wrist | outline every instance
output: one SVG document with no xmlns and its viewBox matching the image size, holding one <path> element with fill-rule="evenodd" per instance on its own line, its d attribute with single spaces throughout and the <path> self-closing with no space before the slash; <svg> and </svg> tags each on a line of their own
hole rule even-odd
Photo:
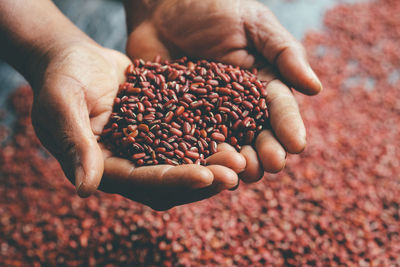
<svg viewBox="0 0 400 267">
<path fill-rule="evenodd" d="M 94 42 L 67 19 L 50 0 L 37 0 L 33 1 L 15 0 L 2 0 L 0 3 L 0 57 L 4 59 L 21 73 L 30 83 L 43 70 L 43 66 L 47 65 L 52 56 L 53 51 L 58 51 L 72 43 L 77 42 Z"/>
<path fill-rule="evenodd" d="M 18 69 L 24 76 L 31 85 L 34 91 L 36 91 L 41 87 L 44 82 L 46 74 L 49 72 L 49 69 L 56 70 L 58 65 L 62 64 L 62 60 L 67 59 L 69 54 L 71 54 L 77 47 L 88 46 L 93 46 L 100 47 L 97 43 L 84 34 L 81 35 L 75 35 L 62 36 L 53 40 L 51 39 L 45 42 L 31 50 L 27 54 L 24 66 L 20 69 Z"/>
<path fill-rule="evenodd" d="M 124 4 L 126 16 L 126 21 L 128 29 L 128 32 L 130 32 L 147 19 L 152 16 L 153 12 L 156 8 L 156 7 L 166 0 L 124 0 Z"/>
</svg>

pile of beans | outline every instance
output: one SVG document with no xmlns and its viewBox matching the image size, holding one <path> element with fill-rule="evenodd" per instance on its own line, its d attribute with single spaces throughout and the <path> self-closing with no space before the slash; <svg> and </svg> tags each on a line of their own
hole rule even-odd
<svg viewBox="0 0 400 267">
<path fill-rule="evenodd" d="M 146 62 L 142 60 L 136 60 L 126 69 L 127 81 L 121 85 L 117 96 L 114 102 L 114 109 L 109 121 L 103 132 L 103 142 L 107 144 L 116 155 L 131 159 L 137 166 L 162 164 L 163 163 L 174 165 L 183 164 L 205 164 L 205 158 L 217 152 L 217 143 L 226 142 L 233 146 L 239 151 L 242 145 L 251 144 L 259 132 L 268 126 L 268 114 L 265 96 L 266 96 L 265 83 L 257 80 L 256 69 L 252 72 L 228 65 L 200 60 L 195 63 L 184 58 L 175 61 L 171 63 L 167 61 L 163 62 L 156 58 L 155 62 Z"/>
<path fill-rule="evenodd" d="M 29 113 L 32 94 L 28 87 L 21 88 L 11 99 L 17 119 L 11 135 L 0 149 L 0 266 L 250 266 L 400 266 L 400 185 L 399 180 L 400 138 L 400 52 L 398 48 L 400 37 L 400 0 L 376 0 L 354 5 L 347 4 L 334 7 L 325 17 L 325 31 L 306 35 L 305 44 L 313 66 L 323 81 L 324 89 L 320 96 L 311 98 L 297 95 L 308 132 L 308 147 L 300 156 L 289 156 L 286 169 L 278 175 L 267 175 L 260 182 L 250 185 L 241 184 L 236 192 L 227 191 L 206 201 L 175 208 L 166 212 L 157 212 L 116 195 L 98 193 L 87 199 L 77 198 L 74 188 L 63 176 L 57 162 L 45 152 L 36 138 L 30 123 Z"/>
</svg>

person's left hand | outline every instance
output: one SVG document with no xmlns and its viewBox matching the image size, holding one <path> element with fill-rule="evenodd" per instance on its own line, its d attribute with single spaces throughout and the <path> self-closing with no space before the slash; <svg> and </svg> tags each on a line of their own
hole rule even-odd
<svg viewBox="0 0 400 267">
<path fill-rule="evenodd" d="M 287 153 L 299 153 L 304 150 L 306 143 L 306 133 L 298 107 L 293 95 L 288 85 L 292 86 L 303 93 L 310 95 L 318 94 L 322 87 L 320 82 L 308 63 L 304 49 L 280 24 L 270 10 L 260 3 L 252 0 L 160 0 L 156 1 L 138 0 L 125 0 L 129 35 L 127 46 L 127 54 L 131 59 L 140 58 L 151 60 L 158 55 L 165 59 L 176 58 L 187 56 L 195 58 L 203 58 L 248 68 L 262 65 L 268 67 L 264 77 L 269 81 L 267 88 L 268 93 L 267 100 L 272 130 L 264 130 L 257 138 L 254 147 L 244 146 L 241 151 L 247 162 L 246 170 L 240 174 L 244 182 L 254 182 L 263 176 L 264 171 L 273 173 L 281 171 L 285 165 Z M 275 77 L 274 72 L 278 72 L 283 78 L 284 83 Z"/>
<path fill-rule="evenodd" d="M 238 182 L 238 173 L 244 169 L 246 162 L 242 155 L 230 152 L 220 146 L 219 152 L 207 158 L 208 166 L 193 164 L 177 166 L 162 164 L 155 166 L 136 167 L 131 161 L 114 155 L 99 139 L 112 111 L 114 100 L 118 90 L 118 85 L 126 80 L 124 73 L 130 61 L 126 56 L 116 51 L 104 48 L 92 41 L 83 39 L 79 42 L 70 42 L 54 45 L 47 50 L 44 56 L 39 57 L 32 66 L 34 97 L 32 112 L 32 122 L 36 133 L 44 146 L 56 157 L 68 179 L 75 184 L 77 192 L 81 197 L 87 197 L 98 188 L 104 192 L 118 194 L 151 207 L 156 210 L 165 210 L 177 206 L 205 199 L 236 186 Z"/>
</svg>

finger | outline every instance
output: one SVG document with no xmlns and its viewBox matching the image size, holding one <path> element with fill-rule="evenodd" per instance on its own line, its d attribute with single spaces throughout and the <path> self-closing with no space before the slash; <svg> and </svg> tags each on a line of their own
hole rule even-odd
<svg viewBox="0 0 400 267">
<path fill-rule="evenodd" d="M 129 35 L 126 48 L 127 55 L 132 59 L 139 58 L 146 60 L 153 60 L 156 56 L 160 56 L 163 59 L 168 59 L 174 57 L 167 48 L 161 41 L 158 37 L 158 34 L 152 23 L 148 22 L 144 22 L 132 32 Z M 142 40 L 146 40 L 145 42 Z"/>
<path fill-rule="evenodd" d="M 206 159 L 206 164 L 209 165 L 219 165 L 227 167 L 238 173 L 242 172 L 245 169 L 246 165 L 246 161 L 244 157 L 239 153 L 237 152 L 235 148 L 226 143 L 223 143 L 218 145 L 217 150 L 218 152 L 212 155 Z"/>
<path fill-rule="evenodd" d="M 225 151 L 233 152 L 237 152 L 235 148 L 229 144 L 227 143 L 220 143 L 219 145 L 218 143 L 217 150 L 218 152 Z"/>
<path fill-rule="evenodd" d="M 177 205 L 181 205 L 205 199 L 217 194 L 222 191 L 234 187 L 238 182 L 238 178 L 236 173 L 230 169 L 224 166 L 212 165 L 205 167 L 195 164 L 175 166 L 167 165 L 159 165 L 134 168 L 129 160 L 113 157 L 107 157 L 105 163 L 104 176 L 100 187 L 104 192 L 121 194 L 129 198 L 146 204 L 157 210 L 165 210 Z M 154 199 L 145 198 L 146 192 L 150 192 L 146 195 L 150 196 Z M 159 195 L 154 195 L 154 192 L 159 192 Z M 167 192 L 174 192 L 170 194 Z"/>
<path fill-rule="evenodd" d="M 146 204 L 156 210 L 166 210 L 176 206 L 202 200 L 212 196 L 226 189 L 234 187 L 238 180 L 237 174 L 230 169 L 222 166 L 211 165 L 206 167 L 194 164 L 177 166 L 163 165 L 150 166 L 135 168 L 129 160 L 113 157 L 108 157 L 105 161 L 105 165 L 104 176 L 100 188 L 102 190 L 109 193 L 117 193 L 136 201 Z"/>
<path fill-rule="evenodd" d="M 299 153 L 303 151 L 306 145 L 306 131 L 299 110 L 297 103 L 290 89 L 279 80 L 272 80 L 267 86 L 267 96 L 266 98 L 268 109 L 270 116 L 270 123 L 277 138 L 289 153 Z"/>
<path fill-rule="evenodd" d="M 286 153 L 284 149 L 281 145 L 276 139 L 273 134 L 270 130 L 263 130 L 258 136 L 256 140 L 255 146 L 264 171 L 272 173 L 276 173 L 280 171 L 284 168 L 285 164 Z"/>
<path fill-rule="evenodd" d="M 100 182 L 103 171 L 103 160 L 102 153 L 95 137 L 91 129 L 90 121 L 83 91 L 74 80 L 65 79 L 53 85 L 53 89 L 43 90 L 44 94 L 36 96 L 32 113 L 33 123 L 38 136 L 44 145 L 57 159 L 60 163 L 65 174 L 75 184 L 78 195 L 82 197 L 86 197 L 93 193 L 97 188 Z"/>
<path fill-rule="evenodd" d="M 322 84 L 308 62 L 305 50 L 301 44 L 282 26 L 272 12 L 260 3 L 260 9 L 251 9 L 252 14 L 248 14 L 245 24 L 246 29 L 250 38 L 254 44 L 256 49 L 272 64 L 277 66 L 282 76 L 298 90 L 303 93 L 310 95 L 318 94 L 322 89 Z"/>
<path fill-rule="evenodd" d="M 245 170 L 241 173 L 239 175 L 240 179 L 244 182 L 247 183 L 251 183 L 255 182 L 259 180 L 263 177 L 264 173 L 263 168 L 256 152 L 253 147 L 247 145 L 242 147 L 241 152 L 240 152 L 246 160 L 246 166 Z"/>
<path fill-rule="evenodd" d="M 104 184 L 102 181 L 102 189 L 108 192 L 119 193 L 126 190 L 129 192 L 132 188 L 147 189 L 162 188 L 166 190 L 169 190 L 177 188 L 188 189 L 192 189 L 205 187 L 211 185 L 214 179 L 213 174 L 208 168 L 196 164 L 178 165 L 180 166 L 164 165 L 146 166 L 135 168 L 131 161 L 115 157 L 110 157 L 105 159 L 104 168 Z"/>
<path fill-rule="evenodd" d="M 213 183 L 210 186 L 192 191 L 184 192 L 176 196 L 174 206 L 186 204 L 203 200 L 211 197 L 219 193 L 224 190 L 233 188 L 239 183 L 238 177 L 236 173 L 230 169 L 226 167 L 217 165 L 211 165 L 206 167 L 213 173 L 214 179 Z"/>
<path fill-rule="evenodd" d="M 229 189 L 236 186 L 238 182 L 238 175 L 231 169 L 224 166 L 216 165 L 210 165 L 206 167 L 212 172 L 214 176 L 214 180 L 211 186 L 211 188 L 213 188 L 219 192 L 220 191 L 227 189 Z"/>
<path fill-rule="evenodd" d="M 216 57 L 217 60 L 223 62 L 227 64 L 230 64 L 244 68 L 250 69 L 250 68 L 254 67 L 255 63 L 256 63 L 256 59 L 255 55 L 244 49 L 239 49 L 241 50 L 237 50 L 230 52 L 229 52 L 220 57 Z"/>
<path fill-rule="evenodd" d="M 227 190 L 231 191 L 234 191 L 238 189 L 240 185 L 240 179 L 238 179 L 238 181 L 237 185 Z"/>
</svg>

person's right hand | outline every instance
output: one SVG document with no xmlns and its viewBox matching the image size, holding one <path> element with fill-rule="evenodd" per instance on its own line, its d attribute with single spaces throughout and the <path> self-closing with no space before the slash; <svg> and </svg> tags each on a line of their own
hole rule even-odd
<svg viewBox="0 0 400 267">
<path fill-rule="evenodd" d="M 59 161 L 65 174 L 75 186 L 79 195 L 85 197 L 93 193 L 99 185 L 101 190 L 111 193 L 117 193 L 158 210 L 165 210 L 174 206 L 201 200 L 233 187 L 238 183 L 238 173 L 244 170 L 246 162 L 243 156 L 236 152 L 225 151 L 224 147 L 219 147 L 220 152 L 208 158 L 208 167 L 193 164 L 177 166 L 163 165 L 136 168 L 129 160 L 116 157 L 97 141 L 111 114 L 115 96 L 121 83 L 125 81 L 125 69 L 131 62 L 126 56 L 116 51 L 103 48 L 93 42 L 82 41 L 78 43 L 54 46 L 41 57 L 41 62 L 35 62 L 31 72 L 33 73 L 31 83 L 34 89 L 34 101 L 32 113 L 33 126 L 41 142 Z"/>
<path fill-rule="evenodd" d="M 263 77 L 268 81 L 266 101 L 268 106 L 271 129 L 263 130 L 256 139 L 254 146 L 244 146 L 241 151 L 247 162 L 245 171 L 240 174 L 242 180 L 249 183 L 258 181 L 266 172 L 273 173 L 281 171 L 285 165 L 287 153 L 299 153 L 304 150 L 306 143 L 306 131 L 295 99 L 290 89 L 291 85 L 297 90 L 308 95 L 318 94 L 322 88 L 320 81 L 309 65 L 303 46 L 282 26 L 274 15 L 266 6 L 254 0 L 125 0 L 129 36 L 127 44 L 127 55 L 131 58 L 142 58 L 146 60 L 151 60 L 158 55 L 165 59 L 173 59 L 185 56 L 197 59 L 206 59 L 214 61 L 219 61 L 244 68 L 256 67 L 260 63 L 267 67 Z M 275 76 L 278 71 L 280 76 Z"/>
</svg>

